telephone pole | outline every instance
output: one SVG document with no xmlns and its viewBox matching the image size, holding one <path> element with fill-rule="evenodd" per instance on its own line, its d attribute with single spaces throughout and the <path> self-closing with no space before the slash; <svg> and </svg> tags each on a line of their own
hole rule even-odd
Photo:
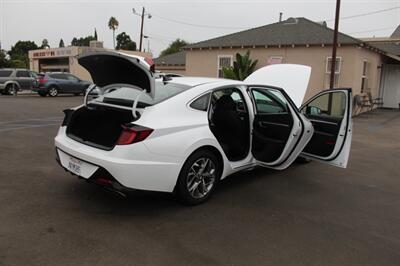
<svg viewBox="0 0 400 266">
<path fill-rule="evenodd" d="M 342 0 L 336 0 L 336 5 L 335 24 L 334 29 L 333 44 L 331 62 L 330 82 L 330 89 L 333 89 L 334 85 L 335 74 L 336 64 L 337 43 L 338 31 L 339 24 L 340 6 L 340 1 Z"/>
<path fill-rule="evenodd" d="M 141 18 L 140 34 L 139 47 L 139 51 L 142 51 L 142 46 L 143 38 L 144 34 L 143 36 L 144 17 L 147 16 L 148 19 L 151 19 L 151 14 L 147 13 L 145 13 L 145 7 L 142 7 L 142 13 L 140 14 L 136 12 L 134 8 L 132 8 L 133 13 L 136 15 L 140 16 Z"/>
</svg>

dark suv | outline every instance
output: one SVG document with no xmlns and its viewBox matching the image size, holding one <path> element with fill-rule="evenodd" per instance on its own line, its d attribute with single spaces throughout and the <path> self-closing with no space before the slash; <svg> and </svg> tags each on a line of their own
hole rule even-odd
<svg viewBox="0 0 400 266">
<path fill-rule="evenodd" d="M 70 93 L 76 95 L 84 94 L 86 90 L 91 83 L 87 81 L 82 80 L 75 76 L 69 73 L 65 73 L 51 72 L 53 73 L 38 74 L 37 83 L 37 87 L 32 90 L 36 92 L 40 95 L 44 97 L 48 95 L 54 97 L 59 94 Z"/>
<path fill-rule="evenodd" d="M 27 69 L 2 68 L 0 71 L 0 93 L 8 95 L 12 94 L 16 91 L 23 90 L 30 90 L 36 86 L 37 86 L 36 81 L 37 74 L 34 72 Z"/>
</svg>

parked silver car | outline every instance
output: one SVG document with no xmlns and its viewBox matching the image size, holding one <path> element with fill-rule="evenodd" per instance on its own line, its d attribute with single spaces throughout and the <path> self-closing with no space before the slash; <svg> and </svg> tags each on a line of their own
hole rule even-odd
<svg viewBox="0 0 400 266">
<path fill-rule="evenodd" d="M 0 70 L 0 93 L 2 94 L 9 95 L 14 94 L 15 91 L 24 90 L 29 90 L 33 89 L 36 85 L 36 80 L 37 74 L 34 72 L 27 69 L 11 68 L 4 68 Z"/>
</svg>

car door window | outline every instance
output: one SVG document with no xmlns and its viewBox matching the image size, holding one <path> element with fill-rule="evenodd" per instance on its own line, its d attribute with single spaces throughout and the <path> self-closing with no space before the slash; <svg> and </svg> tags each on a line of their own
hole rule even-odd
<svg viewBox="0 0 400 266">
<path fill-rule="evenodd" d="M 344 92 L 337 92 L 324 94 L 317 98 L 313 100 L 304 107 L 302 109 L 302 113 L 308 116 L 316 118 L 331 118 L 338 121 L 342 119 L 344 115 L 346 108 L 346 96 Z"/>
<path fill-rule="evenodd" d="M 71 75 L 66 75 L 66 79 L 69 79 L 67 80 L 76 82 L 79 80 L 77 78 Z"/>
<path fill-rule="evenodd" d="M 16 76 L 17 77 L 30 77 L 30 75 L 29 71 L 17 71 Z"/>
<path fill-rule="evenodd" d="M 201 96 L 192 102 L 190 105 L 191 108 L 202 111 L 207 111 L 209 102 L 210 94 L 212 93 L 208 93 L 202 96 Z"/>
<path fill-rule="evenodd" d="M 11 75 L 12 71 L 10 70 L 0 70 L 0 77 L 9 77 Z"/>
<path fill-rule="evenodd" d="M 255 103 L 256 110 L 258 114 L 267 114 L 286 113 L 287 111 L 287 106 L 284 99 L 283 100 L 282 95 L 275 91 L 271 91 L 258 89 L 252 89 L 252 92 Z"/>
</svg>

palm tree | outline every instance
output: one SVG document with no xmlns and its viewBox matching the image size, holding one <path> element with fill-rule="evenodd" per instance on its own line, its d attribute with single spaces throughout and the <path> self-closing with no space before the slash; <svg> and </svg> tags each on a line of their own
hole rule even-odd
<svg viewBox="0 0 400 266">
<path fill-rule="evenodd" d="M 224 78 L 232 79 L 237 80 L 243 80 L 251 74 L 255 69 L 256 64 L 257 66 L 258 60 L 256 60 L 253 62 L 250 58 L 250 51 L 248 50 L 245 55 L 242 56 L 241 54 L 237 53 L 236 56 L 236 61 L 234 61 L 233 66 L 234 67 L 225 67 L 222 69 L 223 71 Z"/>
<path fill-rule="evenodd" d="M 110 17 L 108 24 L 109 30 L 110 28 L 113 32 L 113 44 L 115 50 L 115 30 L 118 28 L 119 24 L 119 23 L 115 17 Z"/>
</svg>

